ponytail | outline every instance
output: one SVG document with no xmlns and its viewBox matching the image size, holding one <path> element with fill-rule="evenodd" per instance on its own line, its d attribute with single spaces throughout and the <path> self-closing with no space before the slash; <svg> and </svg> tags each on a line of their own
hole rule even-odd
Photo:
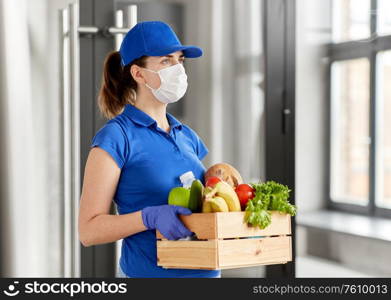
<svg viewBox="0 0 391 300">
<path fill-rule="evenodd" d="M 101 86 L 98 97 L 98 104 L 101 114 L 108 119 L 111 119 L 122 112 L 126 104 L 135 104 L 137 88 L 137 83 L 133 78 L 130 72 L 131 65 L 135 64 L 142 67 L 145 67 L 145 56 L 137 59 L 123 67 L 121 64 L 121 57 L 119 51 L 111 51 L 106 57 L 104 64 Z"/>
</svg>

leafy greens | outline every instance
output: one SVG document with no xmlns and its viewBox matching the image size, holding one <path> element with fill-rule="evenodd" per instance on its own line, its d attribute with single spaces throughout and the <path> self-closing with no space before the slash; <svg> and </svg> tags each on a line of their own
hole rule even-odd
<svg viewBox="0 0 391 300">
<path fill-rule="evenodd" d="M 266 228 L 271 222 L 271 216 L 270 211 L 278 211 L 289 214 L 293 216 L 296 215 L 296 206 L 291 204 L 288 202 L 289 194 L 291 191 L 287 186 L 273 181 L 269 181 L 264 183 L 250 183 L 250 186 L 255 190 L 255 196 L 247 202 L 245 213 L 245 222 L 246 222 L 254 226 L 258 226 L 262 229 Z"/>
</svg>

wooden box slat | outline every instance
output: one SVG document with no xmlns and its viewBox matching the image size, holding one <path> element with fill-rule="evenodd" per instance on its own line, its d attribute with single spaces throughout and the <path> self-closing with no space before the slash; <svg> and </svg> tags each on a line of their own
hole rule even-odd
<svg viewBox="0 0 391 300">
<path fill-rule="evenodd" d="M 197 241 L 169 241 L 165 240 L 163 241 L 157 241 L 157 249 L 158 265 L 167 268 L 175 268 L 198 269 L 218 269 L 217 252 L 217 240 Z"/>
<path fill-rule="evenodd" d="M 248 226 L 244 221 L 245 212 L 228 212 L 226 213 L 220 212 L 218 213 L 194 213 L 188 216 L 180 215 L 180 219 L 189 230 L 195 233 L 198 239 L 216 239 L 241 237 L 262 236 L 285 235 L 291 234 L 291 219 L 290 215 L 277 212 L 272 212 L 272 224 L 262 230 L 257 227 Z M 164 239 L 164 237 L 157 229 L 156 234 L 157 239 Z"/>
<path fill-rule="evenodd" d="M 287 235 L 291 234 L 291 220 L 290 215 L 286 214 L 282 214 L 275 211 L 271 213 L 272 221 L 270 225 L 264 229 L 261 229 L 257 227 L 248 226 L 244 221 L 245 212 L 216 213 L 217 232 L 216 237 L 220 239 L 225 238 L 245 237 L 260 236 Z"/>
<path fill-rule="evenodd" d="M 218 240 L 218 252 L 219 268 L 230 268 L 240 266 L 263 264 L 285 263 L 292 260 L 290 248 L 291 242 L 291 236 L 282 236 L 280 237 L 259 238 L 251 239 L 225 240 Z"/>
<path fill-rule="evenodd" d="M 158 241 L 157 244 L 158 265 L 167 268 L 202 269 L 224 269 L 246 267 L 259 265 L 282 264 L 286 263 L 292 260 L 291 253 L 291 236 L 282 236 L 280 237 L 254 238 L 223 240 L 193 241 Z"/>
</svg>

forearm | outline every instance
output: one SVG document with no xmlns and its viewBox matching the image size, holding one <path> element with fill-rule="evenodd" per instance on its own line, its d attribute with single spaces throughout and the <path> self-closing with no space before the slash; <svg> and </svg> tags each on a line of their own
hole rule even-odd
<svg viewBox="0 0 391 300">
<path fill-rule="evenodd" d="M 81 225 L 79 230 L 80 236 L 80 240 L 85 247 L 94 245 L 114 242 L 129 236 L 146 230 L 147 229 L 143 223 L 140 210 L 132 213 L 120 215 L 114 215 L 108 214 L 96 216 L 84 224 Z"/>
</svg>

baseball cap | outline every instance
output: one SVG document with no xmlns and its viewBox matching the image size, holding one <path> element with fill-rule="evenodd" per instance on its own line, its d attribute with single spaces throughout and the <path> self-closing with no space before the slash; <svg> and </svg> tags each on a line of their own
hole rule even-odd
<svg viewBox="0 0 391 300">
<path fill-rule="evenodd" d="M 182 50 L 185 57 L 192 58 L 200 57 L 203 53 L 201 48 L 191 45 L 182 45 L 175 33 L 169 25 L 160 21 L 144 21 L 136 24 L 125 36 L 120 46 L 121 64 L 124 66 L 130 63 L 134 60 L 143 56 L 163 56 L 178 51 Z"/>
</svg>

